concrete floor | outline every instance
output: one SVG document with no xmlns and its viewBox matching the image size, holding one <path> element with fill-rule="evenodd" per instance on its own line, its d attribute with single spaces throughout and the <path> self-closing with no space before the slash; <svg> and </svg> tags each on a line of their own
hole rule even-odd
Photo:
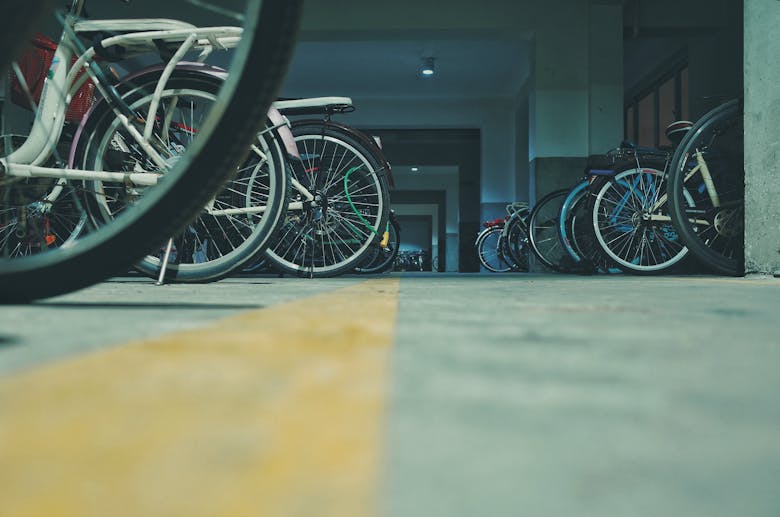
<svg viewBox="0 0 780 517">
<path fill-rule="evenodd" d="M 385 515 L 394 517 L 519 516 L 780 516 L 780 317 L 780 280 L 772 278 L 662 277 L 523 275 L 406 274 L 377 280 L 358 277 L 318 280 L 265 277 L 233 279 L 210 285 L 156 287 L 144 279 L 117 279 L 80 292 L 30 305 L 0 307 L 0 502 L 0 515 L 138 515 Z M 149 410 L 152 400 L 163 416 L 175 413 L 179 427 L 147 429 L 143 443 L 112 430 L 111 440 L 91 435 L 105 420 L 131 422 Z M 220 425 L 193 439 L 193 449 L 179 450 L 188 441 L 180 422 L 195 422 L 192 427 L 217 425 L 183 413 L 189 403 L 202 414 L 201 404 L 172 393 L 195 389 L 200 397 L 213 397 Z M 153 482 L 155 490 L 186 472 L 188 485 L 174 484 L 158 499 L 144 496 L 150 476 L 134 465 L 112 482 L 125 458 L 142 456 L 169 476 Z M 251 468 L 240 463 L 243 485 L 235 480 L 223 452 L 240 441 L 242 454 L 258 453 Z M 261 511 L 257 501 L 228 506 L 212 492 L 224 485 L 230 504 L 254 494 L 277 502 Z M 192 464 L 191 455 L 217 448 L 219 461 Z M 207 366 L 208 376 L 189 377 L 184 388 L 170 379 Z M 144 375 L 164 364 L 166 377 L 156 385 Z M 82 419 L 96 422 L 70 434 L 59 429 Z M 267 439 L 282 421 L 289 442 Z M 95 370 L 96 380 L 79 392 L 75 386 Z M 217 483 L 209 471 L 228 464 Z M 360 290 L 363 303 L 342 306 Z M 92 448 L 101 448 L 101 459 L 90 460 Z M 41 485 L 71 487 L 41 492 Z M 238 437 L 235 428 L 257 430 Z M 277 458 L 263 447 L 280 447 Z M 342 433 L 329 442 L 328 429 Z M 80 457 L 81 469 L 67 462 Z M 145 349 L 141 359 L 128 353 Z M 296 378 L 295 391 L 284 383 Z M 222 405 L 238 408 L 227 415 Z"/>
</svg>

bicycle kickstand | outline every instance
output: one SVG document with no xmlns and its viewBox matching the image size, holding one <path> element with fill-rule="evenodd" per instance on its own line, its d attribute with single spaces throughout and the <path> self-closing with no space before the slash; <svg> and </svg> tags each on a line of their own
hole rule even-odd
<svg viewBox="0 0 780 517">
<path fill-rule="evenodd" d="M 314 277 L 314 248 L 312 245 L 311 250 L 312 248 L 311 258 L 309 262 L 308 269 L 305 276 L 309 279 L 313 279 Z M 306 254 L 306 246 L 304 249 L 304 258 Z"/>
<path fill-rule="evenodd" d="M 159 286 L 164 285 L 164 281 L 167 268 L 173 244 L 173 238 L 170 238 L 167 243 L 166 249 L 164 255 L 158 279 L 155 285 Z"/>
</svg>

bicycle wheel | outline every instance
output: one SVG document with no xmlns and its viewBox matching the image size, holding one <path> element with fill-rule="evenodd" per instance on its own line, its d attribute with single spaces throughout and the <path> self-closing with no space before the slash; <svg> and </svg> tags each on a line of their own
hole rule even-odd
<svg viewBox="0 0 780 517">
<path fill-rule="evenodd" d="M 568 256 L 562 244 L 559 234 L 559 220 L 561 207 L 569 192 L 569 189 L 561 189 L 548 194 L 538 201 L 531 211 L 529 218 L 528 231 L 531 249 L 536 257 L 545 267 L 558 272 L 567 272 L 568 268 L 566 264 Z"/>
<path fill-rule="evenodd" d="M 184 154 L 171 161 L 160 173 L 163 178 L 152 188 L 145 189 L 132 204 L 131 209 L 124 210 L 111 222 L 70 245 L 46 250 L 30 257 L 14 258 L 5 255 L 0 258 L 0 302 L 27 301 L 70 291 L 90 285 L 125 269 L 172 235 L 178 234 L 214 195 L 244 160 L 266 116 L 266 111 L 280 83 L 291 52 L 300 13 L 301 2 L 296 0 L 265 0 L 261 2 L 248 2 L 244 13 L 229 12 L 222 6 L 206 1 L 198 4 L 243 21 L 244 30 L 240 45 L 234 51 L 230 74 L 220 89 L 219 95 L 198 135 Z M 18 182 L 0 178 L 0 199 L 14 190 Z M 17 207 L 22 214 L 30 210 L 29 205 Z"/>
<path fill-rule="evenodd" d="M 73 186 L 66 182 L 49 178 L 29 179 L 17 182 L 13 189 L 0 187 L 0 191 L 4 195 L 0 199 L 0 254 L 13 259 L 38 253 L 48 248 L 69 244 L 79 237 L 88 225 L 87 216 Z M 8 154 L 23 143 L 26 137 L 15 135 L 0 136 L 0 155 Z M 20 206 L 28 207 L 23 218 L 18 217 Z"/>
<path fill-rule="evenodd" d="M 229 181 L 202 212 L 174 239 L 177 250 L 176 260 L 168 265 L 165 277 L 167 281 L 184 282 L 211 282 L 226 277 L 263 254 L 286 213 L 289 196 L 290 176 L 286 161 L 273 131 L 259 136 L 249 156 L 239 168 L 236 176 Z M 150 277 L 157 278 L 160 272 L 163 252 L 153 255 L 149 255 L 136 265 L 136 269 Z"/>
<path fill-rule="evenodd" d="M 392 172 L 392 168 L 382 150 L 374 139 L 365 133 L 349 126 L 332 121 L 326 121 L 325 125 L 358 141 L 366 152 L 370 153 L 378 166 L 376 173 L 384 184 L 387 192 L 394 187 Z M 316 128 L 321 128 L 324 122 L 320 120 L 300 120 L 294 122 L 293 125 L 300 127 L 308 126 Z M 388 199 L 388 206 L 390 204 Z"/>
<path fill-rule="evenodd" d="M 530 247 L 528 233 L 526 225 L 521 215 L 517 214 L 511 217 L 509 221 L 505 224 L 501 242 L 501 249 L 503 255 L 514 271 L 529 271 L 529 259 Z"/>
<path fill-rule="evenodd" d="M 502 241 L 501 238 L 503 228 L 494 226 L 485 230 L 479 235 L 475 244 L 477 252 L 478 258 L 483 267 L 492 272 L 507 272 L 511 270 L 511 263 L 505 257 L 500 245 Z"/>
<path fill-rule="evenodd" d="M 599 273 L 623 273 L 620 269 L 613 266 L 612 262 L 603 254 L 594 234 L 592 223 L 592 196 L 590 188 L 599 188 L 602 184 L 598 179 L 590 187 L 578 194 L 565 216 L 565 231 L 567 240 L 578 260 L 579 272 L 584 274 Z"/>
<path fill-rule="evenodd" d="M 579 216 L 583 206 L 583 200 L 587 200 L 589 182 L 586 180 L 579 183 L 569 191 L 562 203 L 558 221 L 558 227 L 559 237 L 564 250 L 574 263 L 585 267 L 587 263 L 587 257 L 583 256 L 576 247 L 574 233 L 574 223 L 582 219 Z"/>
<path fill-rule="evenodd" d="M 677 148 L 670 166 L 669 181 L 669 210 L 675 227 L 693 255 L 715 272 L 728 275 L 740 275 L 744 273 L 744 154 L 742 104 L 740 100 L 733 100 L 718 107 L 703 116 L 690 130 Z M 693 204 L 689 204 L 686 196 L 693 197 Z"/>
<path fill-rule="evenodd" d="M 389 236 L 388 245 L 384 247 L 377 245 L 368 255 L 362 265 L 357 267 L 355 271 L 359 273 L 372 274 L 385 272 L 390 270 L 398 254 L 400 246 L 400 226 L 392 210 L 390 214 L 387 229 Z"/>
<path fill-rule="evenodd" d="M 293 188 L 287 219 L 278 234 L 277 239 L 266 252 L 268 259 L 284 272 L 321 277 L 334 276 L 354 269 L 370 250 L 372 245 L 380 241 L 389 213 L 389 200 L 386 183 L 381 179 L 382 165 L 376 161 L 371 151 L 349 135 L 335 127 L 321 124 L 315 125 L 293 124 L 293 133 L 301 155 L 301 160 L 292 164 Z"/>
<path fill-rule="evenodd" d="M 596 241 L 591 220 L 592 207 L 591 190 L 601 188 L 605 180 L 598 177 L 592 184 L 588 181 L 581 182 L 570 191 L 566 199 L 562 205 L 559 217 L 559 236 L 566 252 L 571 261 L 570 271 L 582 274 L 605 273 L 621 273 L 620 269 L 614 267 L 609 259 L 601 252 L 601 248 Z"/>
<path fill-rule="evenodd" d="M 604 253 L 620 269 L 627 272 L 641 274 L 659 273 L 667 270 L 680 262 L 687 255 L 687 249 L 674 228 L 666 211 L 666 182 L 664 172 L 649 167 L 627 169 L 616 174 L 613 180 L 607 182 L 595 193 L 592 215 L 592 224 L 596 238 Z"/>
<path fill-rule="evenodd" d="M 181 282 L 207 282 L 223 278 L 264 250 L 273 232 L 286 211 L 289 183 L 286 161 L 269 120 L 266 130 L 259 133 L 248 156 L 240 165 L 236 174 L 208 204 L 206 208 L 174 239 L 175 260 L 171 261 L 166 271 L 166 280 Z M 172 151 L 172 160 L 190 145 L 215 101 L 221 78 L 193 71 L 181 70 L 173 74 L 159 97 L 155 97 L 156 76 L 147 81 L 133 79 L 133 87 L 124 93 L 125 100 L 134 111 L 144 114 L 153 98 L 160 99 L 158 117 L 166 126 L 155 128 L 156 134 Z M 146 158 L 109 108 L 104 105 L 102 109 L 95 110 L 86 122 L 79 151 L 85 169 L 133 171 Z M 98 225 L 108 224 L 138 196 L 137 187 L 96 181 L 86 187 L 93 217 Z M 139 271 L 155 279 L 159 276 L 163 252 L 143 258 L 136 266 Z"/>
</svg>

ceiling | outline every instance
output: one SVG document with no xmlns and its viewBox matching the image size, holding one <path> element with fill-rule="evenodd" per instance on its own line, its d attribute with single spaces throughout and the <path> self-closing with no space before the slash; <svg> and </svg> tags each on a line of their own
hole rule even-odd
<svg viewBox="0 0 780 517">
<path fill-rule="evenodd" d="M 424 165 L 415 166 L 405 165 L 397 165 L 393 164 L 392 171 L 394 178 L 410 176 L 412 178 L 423 176 L 457 176 L 459 171 L 458 166 Z M 411 170 L 414 168 L 418 169 L 415 171 Z"/>
<path fill-rule="evenodd" d="M 529 43 L 521 38 L 491 37 L 483 33 L 450 35 L 446 38 L 416 34 L 411 38 L 406 33 L 386 34 L 379 40 L 339 40 L 339 34 L 330 34 L 327 40 L 303 40 L 298 43 L 282 93 L 285 97 L 302 97 L 334 95 L 365 99 L 433 99 L 514 97 L 529 77 Z M 424 79 L 419 72 L 424 57 L 435 57 L 436 75 Z"/>
</svg>

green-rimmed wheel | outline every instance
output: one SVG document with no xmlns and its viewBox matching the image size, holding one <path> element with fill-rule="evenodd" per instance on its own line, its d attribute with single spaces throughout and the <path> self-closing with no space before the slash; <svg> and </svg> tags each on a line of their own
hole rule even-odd
<svg viewBox="0 0 780 517">
<path fill-rule="evenodd" d="M 276 241 L 265 254 L 275 267 L 285 272 L 320 277 L 334 276 L 354 269 L 382 238 L 389 215 L 389 197 L 383 176 L 383 165 L 362 142 L 336 127 L 317 125 L 293 125 L 293 132 L 301 157 L 292 167 L 293 185 L 287 219 L 277 234 Z"/>
</svg>

